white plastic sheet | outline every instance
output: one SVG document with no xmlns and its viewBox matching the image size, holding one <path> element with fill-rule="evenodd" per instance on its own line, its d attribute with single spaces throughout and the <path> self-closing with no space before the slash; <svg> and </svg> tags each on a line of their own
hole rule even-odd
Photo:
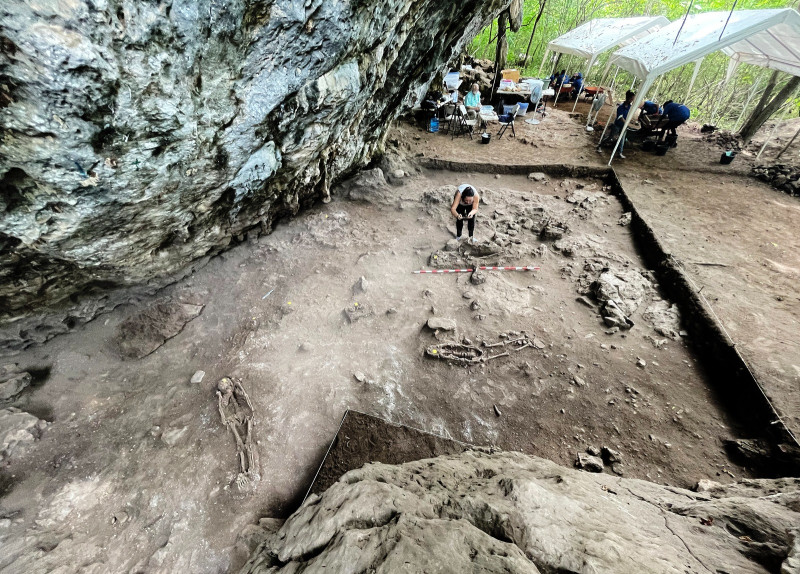
<svg viewBox="0 0 800 574">
<path fill-rule="evenodd" d="M 630 42 L 647 35 L 670 23 L 664 16 L 653 17 L 644 17 L 620 18 L 606 18 L 591 20 L 548 43 L 547 50 L 558 53 L 570 54 L 594 61 L 600 54 L 620 45 Z"/>
<path fill-rule="evenodd" d="M 619 49 L 612 55 L 611 60 L 614 64 L 642 79 L 653 78 L 712 53 L 721 50 L 737 63 L 748 63 L 800 76 L 800 15 L 794 9 L 772 9 L 768 10 L 746 10 L 730 12 L 709 12 L 689 16 L 684 23 L 683 18 Z"/>
</svg>

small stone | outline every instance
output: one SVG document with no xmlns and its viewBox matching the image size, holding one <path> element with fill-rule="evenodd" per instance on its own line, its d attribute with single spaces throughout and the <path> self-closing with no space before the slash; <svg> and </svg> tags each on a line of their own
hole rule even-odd
<svg viewBox="0 0 800 574">
<path fill-rule="evenodd" d="M 0 383 L 0 403 L 9 403 L 14 401 L 22 394 L 25 389 L 29 387 L 32 379 L 31 375 L 27 372 L 23 372 L 12 376 L 4 382 Z"/>
<path fill-rule="evenodd" d="M 586 448 L 586 453 L 593 456 L 600 456 L 601 454 L 601 450 L 594 446 L 590 446 Z"/>
<path fill-rule="evenodd" d="M 601 473 L 604 469 L 604 465 L 602 461 L 599 457 L 583 453 L 578 453 L 578 457 L 575 464 L 577 468 L 591 472 Z"/>
<path fill-rule="evenodd" d="M 716 488 L 722 486 L 721 483 L 714 481 L 706 479 L 702 479 L 694 486 L 694 491 L 704 493 L 702 492 L 707 492 Z"/>
<path fill-rule="evenodd" d="M 461 242 L 454 238 L 447 241 L 447 242 L 445 246 L 445 251 L 456 251 L 459 249 Z"/>
<path fill-rule="evenodd" d="M 641 368 L 645 368 L 647 363 L 643 359 L 639 358 L 636 363 L 637 367 Z"/>
<path fill-rule="evenodd" d="M 528 178 L 528 179 L 539 182 L 545 181 L 547 179 L 546 175 L 542 172 L 532 172 L 534 173 L 529 173 Z"/>
<path fill-rule="evenodd" d="M 454 331 L 456 328 L 456 322 L 451 319 L 439 317 L 431 317 L 427 322 L 428 327 L 433 330 Z"/>
<path fill-rule="evenodd" d="M 313 350 L 314 349 L 314 345 L 308 342 L 304 342 L 299 345 L 298 350 L 302 352 L 309 352 Z"/>
<path fill-rule="evenodd" d="M 538 338 L 534 338 L 533 343 L 534 347 L 537 349 L 545 349 L 546 345 L 540 340 Z"/>
<path fill-rule="evenodd" d="M 401 179 L 403 178 L 405 174 L 403 170 L 401 169 L 395 169 L 389 174 L 393 177 L 397 179 Z"/>
<path fill-rule="evenodd" d="M 352 290 L 354 294 L 361 294 L 367 292 L 368 283 L 364 276 L 361 276 L 357 282 L 353 286 Z"/>
<path fill-rule="evenodd" d="M 624 476 L 624 467 L 621 463 L 617 462 L 616 462 L 611 465 L 611 471 L 620 476 Z"/>
<path fill-rule="evenodd" d="M 206 373 L 202 370 L 197 370 L 192 376 L 190 380 L 191 384 L 197 384 L 201 383 Z"/>
<path fill-rule="evenodd" d="M 397 309 L 392 307 L 387 310 L 386 313 L 388 315 L 396 314 L 398 312 Z"/>
<path fill-rule="evenodd" d="M 476 270 L 471 273 L 470 282 L 475 285 L 479 285 L 486 282 L 486 274 L 480 270 Z"/>
<path fill-rule="evenodd" d="M 500 177 L 500 174 L 495 174 L 494 177 L 496 179 L 500 179 L 501 175 Z"/>
<path fill-rule="evenodd" d="M 603 446 L 601 450 L 601 455 L 603 460 L 608 464 L 622 462 L 622 455 L 617 451 L 606 446 Z"/>
<path fill-rule="evenodd" d="M 578 376 L 573 376 L 573 381 L 577 386 L 581 387 L 585 387 L 587 384 L 584 379 Z"/>
<path fill-rule="evenodd" d="M 362 383 L 366 381 L 366 377 L 362 372 L 358 371 L 353 374 L 354 377 L 357 381 Z"/>
<path fill-rule="evenodd" d="M 580 296 L 575 300 L 581 303 L 590 308 L 594 309 L 596 307 L 595 306 L 592 301 L 585 296 Z"/>
<path fill-rule="evenodd" d="M 476 311 L 480 309 L 481 308 L 479 303 L 478 302 L 478 301 L 473 300 L 470 306 L 471 310 Z"/>
<path fill-rule="evenodd" d="M 499 417 L 501 416 L 501 412 L 497 406 L 498 405 L 493 405 L 493 408 L 495 413 L 497 417 Z"/>
<path fill-rule="evenodd" d="M 632 213 L 630 212 L 626 212 L 619 218 L 618 223 L 621 226 L 626 226 L 630 224 L 632 220 Z"/>
</svg>

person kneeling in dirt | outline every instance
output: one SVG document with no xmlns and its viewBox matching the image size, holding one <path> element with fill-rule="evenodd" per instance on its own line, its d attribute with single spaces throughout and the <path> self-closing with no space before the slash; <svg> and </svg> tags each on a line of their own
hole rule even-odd
<svg viewBox="0 0 800 574">
<path fill-rule="evenodd" d="M 598 144 L 596 151 L 600 154 L 601 148 L 607 141 L 612 141 L 621 134 L 625 121 L 630 110 L 636 94 L 630 90 L 626 92 L 626 99 L 617 107 L 616 118 L 609 132 Z M 625 137 L 623 135 L 619 148 L 619 158 L 626 159 L 623 154 L 625 141 Z"/>
<path fill-rule="evenodd" d="M 467 219 L 467 224 L 470 243 L 476 243 L 473 236 L 475 223 L 475 217 L 477 212 L 480 199 L 475 188 L 468 184 L 462 184 L 458 188 L 451 206 L 451 213 L 456 219 L 456 239 L 460 241 L 462 238 L 462 234 L 464 219 Z"/>
<path fill-rule="evenodd" d="M 668 122 L 664 127 L 664 135 L 669 130 L 668 142 L 674 146 L 677 139 L 677 135 L 676 128 L 686 122 L 690 117 L 690 111 L 687 106 L 673 102 L 672 100 L 667 100 L 663 107 L 663 116 L 667 118 Z"/>
</svg>

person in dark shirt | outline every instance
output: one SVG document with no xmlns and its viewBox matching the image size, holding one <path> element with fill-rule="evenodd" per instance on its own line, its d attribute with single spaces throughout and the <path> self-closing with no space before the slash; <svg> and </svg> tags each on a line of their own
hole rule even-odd
<svg viewBox="0 0 800 574">
<path fill-rule="evenodd" d="M 607 135 L 600 142 L 596 150 L 599 153 L 603 144 L 610 140 L 612 140 L 621 134 L 627 117 L 635 97 L 635 93 L 630 90 L 626 92 L 626 99 L 617 108 L 615 122 L 611 125 L 611 129 Z M 626 160 L 626 156 L 623 153 L 625 141 L 625 137 L 623 135 L 619 148 L 619 157 Z"/>
<path fill-rule="evenodd" d="M 641 105 L 641 109 L 643 114 L 652 115 L 661 115 L 662 111 L 658 104 L 653 101 L 647 100 Z"/>
<path fill-rule="evenodd" d="M 572 86 L 572 90 L 571 95 L 573 98 L 577 98 L 580 94 L 582 90 L 583 79 L 582 75 L 583 74 L 579 72 L 570 79 L 570 82 Z"/>
<path fill-rule="evenodd" d="M 664 132 L 665 134 L 668 130 L 674 141 L 677 137 L 676 128 L 686 122 L 690 117 L 690 111 L 687 106 L 673 102 L 671 99 L 665 102 L 663 109 L 663 115 L 668 119 L 668 123 L 665 125 Z"/>
</svg>

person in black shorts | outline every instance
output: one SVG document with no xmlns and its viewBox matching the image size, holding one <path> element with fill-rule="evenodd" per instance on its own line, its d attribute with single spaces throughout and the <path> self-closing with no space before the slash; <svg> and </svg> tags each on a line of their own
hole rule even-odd
<svg viewBox="0 0 800 574">
<path fill-rule="evenodd" d="M 462 237 L 463 223 L 466 218 L 470 244 L 475 242 L 473 235 L 475 224 L 475 217 L 477 212 L 480 199 L 474 186 L 467 184 L 461 184 L 458 189 L 451 206 L 451 213 L 456 219 L 456 239 L 460 241 Z"/>
</svg>

